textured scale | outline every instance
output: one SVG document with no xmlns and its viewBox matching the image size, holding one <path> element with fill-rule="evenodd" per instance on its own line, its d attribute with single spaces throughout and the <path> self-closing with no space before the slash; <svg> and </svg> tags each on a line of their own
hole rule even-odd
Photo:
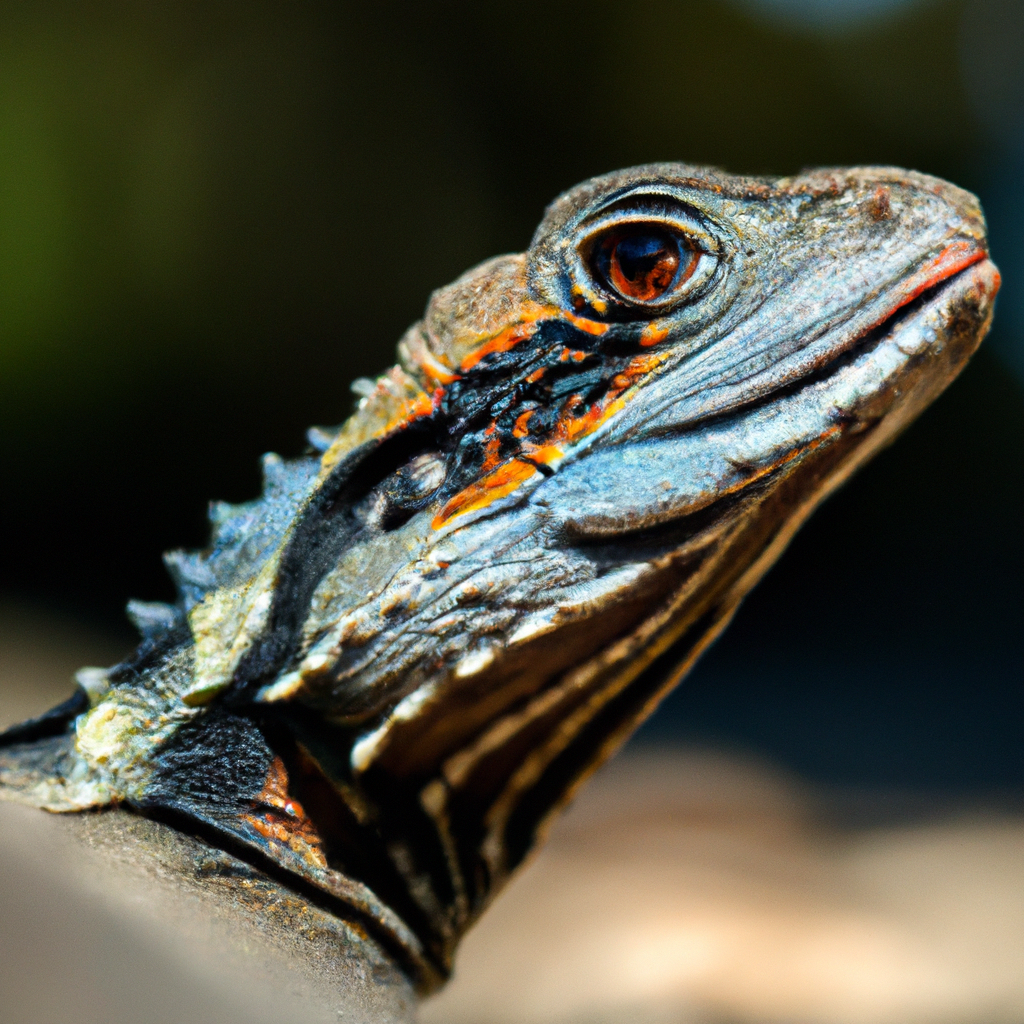
<svg viewBox="0 0 1024 1024">
<path fill-rule="evenodd" d="M 681 165 L 654 165 L 593 179 L 552 204 L 526 253 L 490 260 L 432 296 L 425 315 L 400 341 L 398 363 L 374 381 L 357 381 L 358 409 L 340 428 L 310 430 L 311 453 L 291 461 L 265 456 L 263 495 L 243 505 L 212 504 L 209 548 L 165 556 L 180 596 L 175 606 L 130 602 L 129 613 L 144 639 L 132 657 L 108 670 L 83 669 L 72 701 L 0 738 L 0 794 L 62 812 L 120 802 L 184 826 L 360 916 L 427 990 L 446 977 L 458 941 L 584 777 L 616 748 L 710 643 L 816 504 L 935 397 L 962 367 L 987 330 L 998 282 L 975 197 L 934 178 L 886 168 L 811 172 L 794 179 L 746 179 Z"/>
</svg>

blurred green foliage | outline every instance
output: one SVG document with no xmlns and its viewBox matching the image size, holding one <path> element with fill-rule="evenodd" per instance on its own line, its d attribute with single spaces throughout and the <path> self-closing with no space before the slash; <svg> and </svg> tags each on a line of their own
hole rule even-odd
<svg viewBox="0 0 1024 1024">
<path fill-rule="evenodd" d="M 598 171 L 649 160 L 684 159 L 753 172 L 789 172 L 806 165 L 884 161 L 919 166 L 962 181 L 974 172 L 979 141 L 956 69 L 957 4 L 931 4 L 870 30 L 829 39 L 776 31 L 721 3 L 645 0 L 634 4 L 549 2 L 400 4 L 130 3 L 10 4 L 0 12 L 0 349 L 4 407 L 62 416 L 71 405 L 94 414 L 113 390 L 145 388 L 151 373 L 193 373 L 273 390 L 281 372 L 327 417 L 343 414 L 333 382 L 309 372 L 324 357 L 333 371 L 370 371 L 388 360 L 397 333 L 418 313 L 430 289 L 493 252 L 524 246 L 544 204 L 561 189 Z"/>
</svg>

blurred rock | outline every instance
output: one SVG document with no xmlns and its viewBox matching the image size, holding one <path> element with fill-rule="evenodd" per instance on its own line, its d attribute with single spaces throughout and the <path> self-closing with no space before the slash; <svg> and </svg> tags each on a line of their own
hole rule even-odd
<svg viewBox="0 0 1024 1024">
<path fill-rule="evenodd" d="M 925 1024 L 1018 1021 L 1024 1016 L 1024 817 L 944 807 L 939 802 L 892 801 L 812 791 L 766 766 L 703 750 L 667 750 L 615 759 L 583 792 L 540 855 L 514 880 L 467 938 L 460 952 L 452 984 L 423 1008 L 421 1024 L 662 1024 L 751 1024 L 770 1021 L 824 1024 Z M 906 823 L 854 829 L 835 822 L 869 812 L 872 802 Z"/>
<path fill-rule="evenodd" d="M 363 930 L 317 908 L 267 877 L 173 829 L 120 811 L 58 816 L 0 801 L 0 1024 L 179 1024 L 184 1021 L 224 1024 L 337 1024 L 401 1024 L 413 1019 L 415 999 L 407 979 Z M 5 724 L 36 713 L 70 694 L 70 672 L 85 661 L 111 661 L 107 643 L 72 625 L 8 606 L 0 616 L 0 721 Z"/>
<path fill-rule="evenodd" d="M 407 980 L 364 933 L 301 900 L 282 887 L 226 856 L 209 858 L 209 870 L 197 871 L 195 858 L 204 854 L 200 843 L 165 826 L 119 811 L 58 817 L 0 801 L 0 1021 L 4 1024 L 180 1024 L 185 1021 L 224 1024 L 334 1024 L 341 1020 L 362 1024 L 403 1024 L 412 1020 L 415 1000 Z"/>
</svg>

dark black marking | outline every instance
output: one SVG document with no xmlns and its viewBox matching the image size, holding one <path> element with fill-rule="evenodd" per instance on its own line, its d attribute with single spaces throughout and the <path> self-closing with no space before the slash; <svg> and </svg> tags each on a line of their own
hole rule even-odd
<svg viewBox="0 0 1024 1024">
<path fill-rule="evenodd" d="M 374 439 L 351 452 L 312 494 L 297 516 L 295 526 L 280 559 L 267 629 L 256 639 L 237 667 L 228 701 L 235 704 L 246 703 L 255 689 L 274 680 L 296 654 L 301 630 L 312 596 L 323 577 L 337 564 L 342 554 L 367 528 L 365 500 L 380 483 L 430 444 L 437 426 L 426 418 L 382 439 Z"/>
</svg>

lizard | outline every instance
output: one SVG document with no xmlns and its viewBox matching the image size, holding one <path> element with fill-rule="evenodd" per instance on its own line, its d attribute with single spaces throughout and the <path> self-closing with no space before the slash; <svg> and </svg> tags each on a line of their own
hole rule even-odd
<svg viewBox="0 0 1024 1024">
<path fill-rule="evenodd" d="M 590 773 L 616 750 L 718 635 L 812 510 L 932 401 L 964 366 L 988 329 L 999 284 L 977 198 L 938 178 L 893 168 L 821 169 L 786 178 L 741 177 L 683 164 L 654 164 L 596 177 L 552 202 L 525 252 L 490 259 L 431 296 L 425 314 L 399 341 L 397 363 L 375 380 L 357 381 L 358 408 L 340 427 L 311 429 L 307 453 L 295 459 L 264 456 L 262 497 L 241 505 L 212 504 L 209 548 L 164 556 L 180 595 L 175 605 L 131 601 L 127 610 L 143 637 L 136 651 L 112 669 L 82 669 L 70 701 L 0 736 L 0 795 L 61 813 L 121 805 L 201 837 L 359 921 L 385 944 L 424 993 L 449 976 L 457 944 Z"/>
</svg>

